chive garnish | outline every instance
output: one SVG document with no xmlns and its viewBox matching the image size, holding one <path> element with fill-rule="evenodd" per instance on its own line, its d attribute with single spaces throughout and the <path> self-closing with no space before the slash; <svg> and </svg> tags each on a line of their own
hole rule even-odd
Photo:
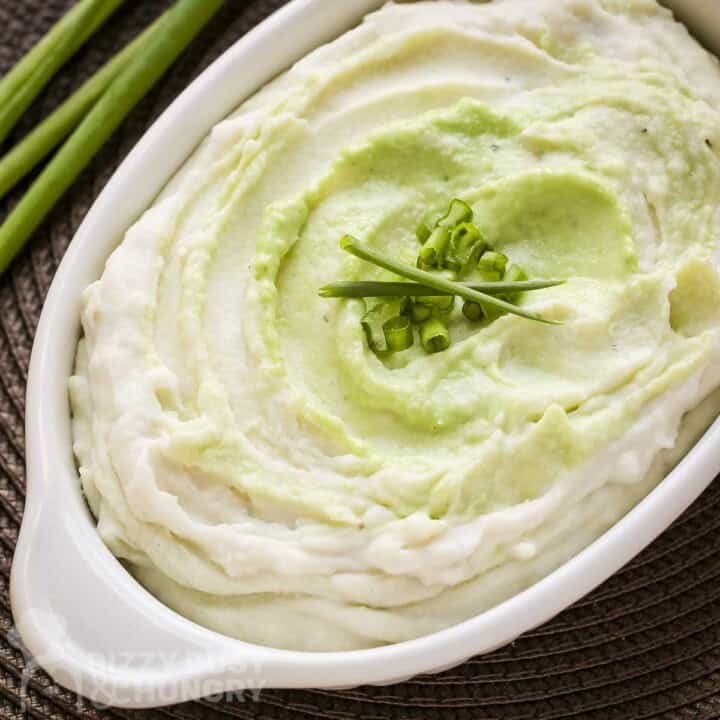
<svg viewBox="0 0 720 720">
<path fill-rule="evenodd" d="M 465 222 L 456 226 L 451 234 L 445 265 L 448 269 L 452 270 L 460 277 L 464 276 L 478 261 L 487 246 L 481 232 L 477 226 L 469 222 Z"/>
<path fill-rule="evenodd" d="M 361 325 L 365 333 L 368 346 L 373 352 L 377 353 L 386 352 L 387 346 L 383 329 L 383 325 L 381 313 L 382 307 L 376 306 L 366 312 L 361 319 Z"/>
<path fill-rule="evenodd" d="M 493 251 L 488 251 L 483 253 L 478 262 L 478 269 L 484 280 L 491 281 L 499 281 L 503 279 L 508 260 L 507 256 L 501 253 Z"/>
<path fill-rule="evenodd" d="M 387 321 L 383 324 L 383 331 L 387 350 L 391 352 L 396 352 L 405 350 L 412 346 L 414 341 L 413 330 L 410 318 L 406 315 L 399 315 Z"/>
<path fill-rule="evenodd" d="M 328 298 L 405 297 L 439 296 L 453 294 L 446 290 L 439 290 L 420 283 L 385 281 L 341 281 L 328 284 L 319 289 L 319 295 Z M 565 280 L 526 280 L 521 282 L 510 282 L 506 281 L 494 282 L 479 282 L 459 283 L 479 292 L 495 295 L 500 295 L 513 292 L 521 292 L 545 289 L 563 284 Z"/>
<path fill-rule="evenodd" d="M 470 301 L 465 301 L 462 307 L 462 312 L 465 317 L 472 322 L 477 322 L 483 319 L 485 315 L 480 304 Z"/>
<path fill-rule="evenodd" d="M 421 249 L 418 256 L 418 268 L 433 267 L 442 267 L 452 231 L 458 224 L 471 221 L 473 217 L 473 212 L 469 205 L 462 200 L 453 199 L 446 214 L 438 220 L 429 237 Z"/>
<path fill-rule="evenodd" d="M 489 245 L 478 226 L 472 222 L 474 215 L 472 208 L 462 200 L 453 199 L 444 215 L 427 213 L 414 232 L 421 245 L 415 267 L 392 259 L 364 245 L 348 234 L 340 240 L 340 248 L 359 258 L 402 277 L 406 281 L 350 281 L 330 283 L 318 290 L 322 297 L 365 299 L 366 307 L 373 298 L 376 304 L 361 318 L 370 349 L 379 355 L 404 350 L 412 346 L 414 339 L 413 325 L 419 325 L 421 344 L 428 354 L 448 349 L 451 341 L 448 328 L 443 319 L 452 315 L 457 296 L 463 299 L 462 314 L 470 322 L 490 322 L 507 313 L 548 324 L 558 325 L 563 324 L 522 309 L 517 304 L 524 292 L 548 288 L 563 284 L 563 280 L 530 280 L 522 267 L 509 263 L 509 258 Z M 457 282 L 471 271 L 482 277 L 482 282 Z M 428 270 L 452 272 L 450 280 L 447 272 L 434 274 Z"/>
<path fill-rule="evenodd" d="M 422 345 L 425 351 L 429 353 L 435 353 L 445 351 L 450 345 L 450 338 L 448 329 L 444 322 L 437 318 L 431 318 L 420 327 L 420 337 Z"/>
<path fill-rule="evenodd" d="M 451 313 L 454 307 L 455 301 L 455 297 L 451 295 L 432 295 L 428 296 L 422 296 L 417 299 L 422 304 L 428 306 L 434 314 L 447 315 Z"/>
<path fill-rule="evenodd" d="M 364 246 L 356 239 L 346 234 L 340 241 L 340 248 L 361 259 L 408 279 L 442 291 L 447 294 L 456 295 L 464 299 L 492 306 L 518 316 L 548 324 L 561 324 L 560 322 L 548 319 L 523 309 L 491 295 L 474 290 L 466 285 L 449 280 L 441 276 L 410 266 L 387 257 L 380 253 Z"/>
<path fill-rule="evenodd" d="M 418 324 L 422 323 L 430 319 L 433 310 L 427 305 L 417 302 L 413 303 L 410 313 L 410 316 L 413 323 Z"/>
</svg>

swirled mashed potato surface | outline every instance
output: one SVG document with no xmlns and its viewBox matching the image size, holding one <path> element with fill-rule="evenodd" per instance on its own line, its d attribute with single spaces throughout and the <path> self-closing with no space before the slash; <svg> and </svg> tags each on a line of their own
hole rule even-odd
<svg viewBox="0 0 720 720">
<path fill-rule="evenodd" d="M 75 446 L 83 487 L 104 541 L 146 587 L 172 608 L 202 624 L 245 640 L 289 649 L 326 650 L 362 648 L 414 638 L 469 618 L 534 583 L 603 533 L 655 485 L 716 413 L 717 402 L 703 402 L 719 384 L 720 285 L 717 270 L 720 194 L 720 67 L 655 0 L 497 0 L 484 4 L 442 0 L 388 5 L 346 35 L 311 54 L 219 123 L 150 209 L 129 231 L 84 297 L 83 328 L 71 390 Z M 565 285 L 526 294 L 522 306 L 564 323 L 553 327 L 508 314 L 479 326 L 452 319 L 453 346 L 429 356 L 419 347 L 381 359 L 369 350 L 360 324 L 361 302 L 321 299 L 317 288 L 338 279 L 373 279 L 376 269 L 339 250 L 338 239 L 347 232 L 401 260 L 415 261 L 417 218 L 457 196 L 468 202 L 489 241 L 536 277 L 563 277 Z"/>
</svg>

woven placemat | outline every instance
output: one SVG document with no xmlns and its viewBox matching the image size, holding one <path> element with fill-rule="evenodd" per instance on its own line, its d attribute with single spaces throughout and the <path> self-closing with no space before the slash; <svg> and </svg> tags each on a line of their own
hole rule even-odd
<svg viewBox="0 0 720 720">
<path fill-rule="evenodd" d="M 27 662 L 13 630 L 8 595 L 9 572 L 23 508 L 24 490 L 24 391 L 32 339 L 43 301 L 57 264 L 82 217 L 114 169 L 155 118 L 191 79 L 236 39 L 282 4 L 282 0 L 228 0 L 224 9 L 174 68 L 160 88 L 145 100 L 69 192 L 0 283 L 0 717 L 69 718 L 195 719 L 246 718 L 276 719 L 355 718 L 359 720 L 456 718 L 460 720 L 585 718 L 599 720 L 654 718 L 720 719 L 720 483 L 710 488 L 694 506 L 644 553 L 588 597 L 545 626 L 521 638 L 511 646 L 447 672 L 388 687 L 365 687 L 343 692 L 262 690 L 258 698 L 205 700 L 152 711 L 100 709 L 55 685 L 42 671 L 26 672 Z M 169 3 L 162 0 L 131 0 L 64 70 L 24 119 L 11 141 L 18 138 L 73 88 Z M 0 0 L 0 75 L 67 9 L 72 0 Z M 0 207 L 1 218 L 21 195 L 22 187 Z M 326 0 L 329 12 L 341 0 Z"/>
</svg>

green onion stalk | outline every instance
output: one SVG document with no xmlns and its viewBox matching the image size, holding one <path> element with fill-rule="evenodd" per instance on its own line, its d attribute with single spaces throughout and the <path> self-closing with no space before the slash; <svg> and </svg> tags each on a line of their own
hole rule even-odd
<svg viewBox="0 0 720 720">
<path fill-rule="evenodd" d="M 440 290 L 420 283 L 385 281 L 339 281 L 321 287 L 318 292 L 320 296 L 328 298 L 411 297 L 447 296 L 453 294 L 446 290 Z M 525 280 L 521 281 L 473 282 L 460 284 L 480 292 L 495 295 L 502 295 L 506 293 L 531 291 L 550 288 L 563 284 L 563 280 Z"/>
<path fill-rule="evenodd" d="M 112 81 L 147 42 L 165 17 L 163 15 L 111 59 L 19 143 L 0 159 L 0 198 L 6 194 L 12 187 L 67 137 L 99 99 Z"/>
<path fill-rule="evenodd" d="M 125 0 L 80 0 L 45 36 L 42 40 L 15 65 L 0 81 L 0 144 L 4 141 L 21 116 L 49 81 L 57 72 L 77 51 Z"/>
<path fill-rule="evenodd" d="M 112 82 L 105 92 L 49 163 L 0 228 L 0 272 L 4 271 L 32 233 L 59 199 L 135 106 L 149 91 L 196 35 L 222 6 L 222 0 L 178 0 L 147 44 L 140 48 L 134 57 Z"/>
</svg>

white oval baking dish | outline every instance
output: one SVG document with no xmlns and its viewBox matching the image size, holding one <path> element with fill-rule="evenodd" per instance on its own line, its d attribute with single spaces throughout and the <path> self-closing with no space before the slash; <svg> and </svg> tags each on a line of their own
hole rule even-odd
<svg viewBox="0 0 720 720">
<path fill-rule="evenodd" d="M 79 329 L 80 292 L 100 274 L 106 258 L 125 232 L 214 124 L 275 75 L 321 43 L 336 36 L 382 4 L 382 0 L 294 0 L 231 47 L 178 98 L 145 135 L 110 180 L 81 225 L 56 274 L 39 323 L 30 366 L 27 396 L 27 501 L 11 577 L 11 607 L 23 641 L 38 662 L 57 682 L 95 701 L 122 707 L 160 706 L 210 694 L 268 687 L 337 687 L 397 682 L 419 673 L 438 671 L 503 645 L 561 611 L 614 573 L 666 528 L 698 496 L 720 470 L 720 420 L 716 422 L 670 475 L 617 525 L 563 567 L 514 598 L 466 622 L 430 636 L 377 649 L 337 653 L 304 653 L 270 649 L 234 640 L 201 627 L 172 612 L 136 583 L 102 543 L 83 499 L 72 454 L 66 381 L 71 372 Z M 720 49 L 720 14 L 715 0 L 667 0 L 667 4 L 711 47 Z"/>
</svg>

